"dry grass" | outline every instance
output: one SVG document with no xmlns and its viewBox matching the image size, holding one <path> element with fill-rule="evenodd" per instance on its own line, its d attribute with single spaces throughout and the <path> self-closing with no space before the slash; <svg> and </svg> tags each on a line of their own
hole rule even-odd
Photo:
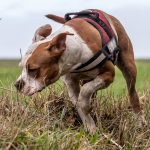
<svg viewBox="0 0 150 150">
<path fill-rule="evenodd" d="M 130 150 L 148 150 L 150 147 L 150 126 L 144 126 L 141 128 L 136 127 L 136 119 L 134 118 L 128 102 L 128 97 L 115 97 L 109 92 L 104 96 L 100 94 L 97 98 L 93 99 L 92 104 L 93 109 L 91 113 L 94 118 L 98 127 L 97 133 L 93 136 L 90 135 L 84 131 L 83 126 L 79 117 L 75 109 L 69 101 L 66 90 L 62 90 L 60 94 L 56 93 L 55 87 L 51 86 L 51 87 L 40 94 L 35 95 L 31 98 L 27 98 L 22 95 L 18 95 L 15 91 L 4 89 L 0 97 L 0 148 L 8 150 L 9 149 L 16 149 L 20 150 L 24 149 L 28 149 L 59 150 L 115 150 L 119 149 Z M 141 100 L 145 113 L 146 118 L 149 122 L 150 118 L 150 90 L 145 91 L 145 95 L 141 97 Z"/>
</svg>

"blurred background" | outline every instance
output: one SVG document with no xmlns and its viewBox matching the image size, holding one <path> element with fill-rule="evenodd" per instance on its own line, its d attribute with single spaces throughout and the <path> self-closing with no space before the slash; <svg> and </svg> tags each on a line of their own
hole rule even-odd
<svg viewBox="0 0 150 150">
<path fill-rule="evenodd" d="M 124 1 L 116 0 L 60 0 L 6 0 L 0 2 L 0 36 L 0 59 L 6 59 L 4 58 L 10 59 L 21 58 L 19 49 L 21 48 L 23 55 L 30 44 L 35 30 L 40 26 L 44 24 L 51 24 L 53 28 L 53 32 L 57 30 L 61 25 L 45 18 L 44 15 L 49 14 L 47 13 L 56 14 L 62 16 L 68 12 L 80 11 L 86 9 L 93 8 L 100 9 L 115 16 L 121 21 L 130 37 L 132 41 L 134 48 L 135 53 L 135 57 L 139 59 L 139 58 L 146 59 L 150 58 L 149 46 L 150 40 L 150 0 L 126 0 Z"/>
</svg>

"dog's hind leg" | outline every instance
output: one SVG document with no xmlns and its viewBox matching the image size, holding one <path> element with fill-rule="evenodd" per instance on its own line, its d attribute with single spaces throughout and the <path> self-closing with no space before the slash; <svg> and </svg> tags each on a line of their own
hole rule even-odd
<svg viewBox="0 0 150 150">
<path fill-rule="evenodd" d="M 129 95 L 130 102 L 133 109 L 133 110 L 138 118 L 140 122 L 138 123 L 141 124 L 146 123 L 142 111 L 140 104 L 138 95 L 135 88 L 137 72 L 136 66 L 134 61 L 134 57 L 132 45 L 130 40 L 127 35 L 124 39 L 119 42 L 120 52 L 118 58 L 117 65 L 119 69 L 120 69 L 123 74 L 126 81 Z"/>
<path fill-rule="evenodd" d="M 136 66 L 134 60 L 134 56 L 132 44 L 124 28 L 120 22 L 114 17 L 112 16 L 108 16 L 110 17 L 112 21 L 114 26 L 117 33 L 118 45 L 120 49 L 120 52 L 118 56 L 117 65 L 118 67 L 121 71 L 124 76 L 125 80 L 126 80 L 129 96 L 130 102 L 133 109 L 133 110 L 138 118 L 139 122 L 139 124 L 143 123 L 145 124 L 146 122 L 144 118 L 143 112 L 141 107 L 140 104 L 138 95 L 135 88 L 137 72 Z"/>
</svg>

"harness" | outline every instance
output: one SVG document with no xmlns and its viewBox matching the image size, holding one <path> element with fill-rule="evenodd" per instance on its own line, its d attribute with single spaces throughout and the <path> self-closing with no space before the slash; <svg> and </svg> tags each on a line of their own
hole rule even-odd
<svg viewBox="0 0 150 150">
<path fill-rule="evenodd" d="M 82 18 L 96 28 L 100 34 L 100 35 L 102 39 L 102 49 L 96 52 L 90 59 L 76 67 L 73 71 L 73 73 L 84 72 L 92 70 L 99 66 L 103 65 L 105 62 L 109 60 L 110 61 L 115 65 L 116 63 L 119 51 L 118 44 L 114 33 L 108 21 L 104 15 L 102 11 L 98 10 L 88 9 L 90 10 L 86 10 L 79 12 L 71 13 L 67 13 L 65 16 L 65 20 L 68 21 L 77 18 Z M 73 17 L 72 18 L 69 16 L 73 15 Z"/>
</svg>

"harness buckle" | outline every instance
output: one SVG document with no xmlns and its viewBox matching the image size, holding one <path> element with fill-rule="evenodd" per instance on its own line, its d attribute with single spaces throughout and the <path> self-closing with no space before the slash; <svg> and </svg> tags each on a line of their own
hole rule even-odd
<svg viewBox="0 0 150 150">
<path fill-rule="evenodd" d="M 114 52 L 114 56 L 115 54 L 114 59 L 114 60 L 113 64 L 116 65 L 118 58 L 119 52 L 119 48 L 118 46 Z"/>
</svg>

